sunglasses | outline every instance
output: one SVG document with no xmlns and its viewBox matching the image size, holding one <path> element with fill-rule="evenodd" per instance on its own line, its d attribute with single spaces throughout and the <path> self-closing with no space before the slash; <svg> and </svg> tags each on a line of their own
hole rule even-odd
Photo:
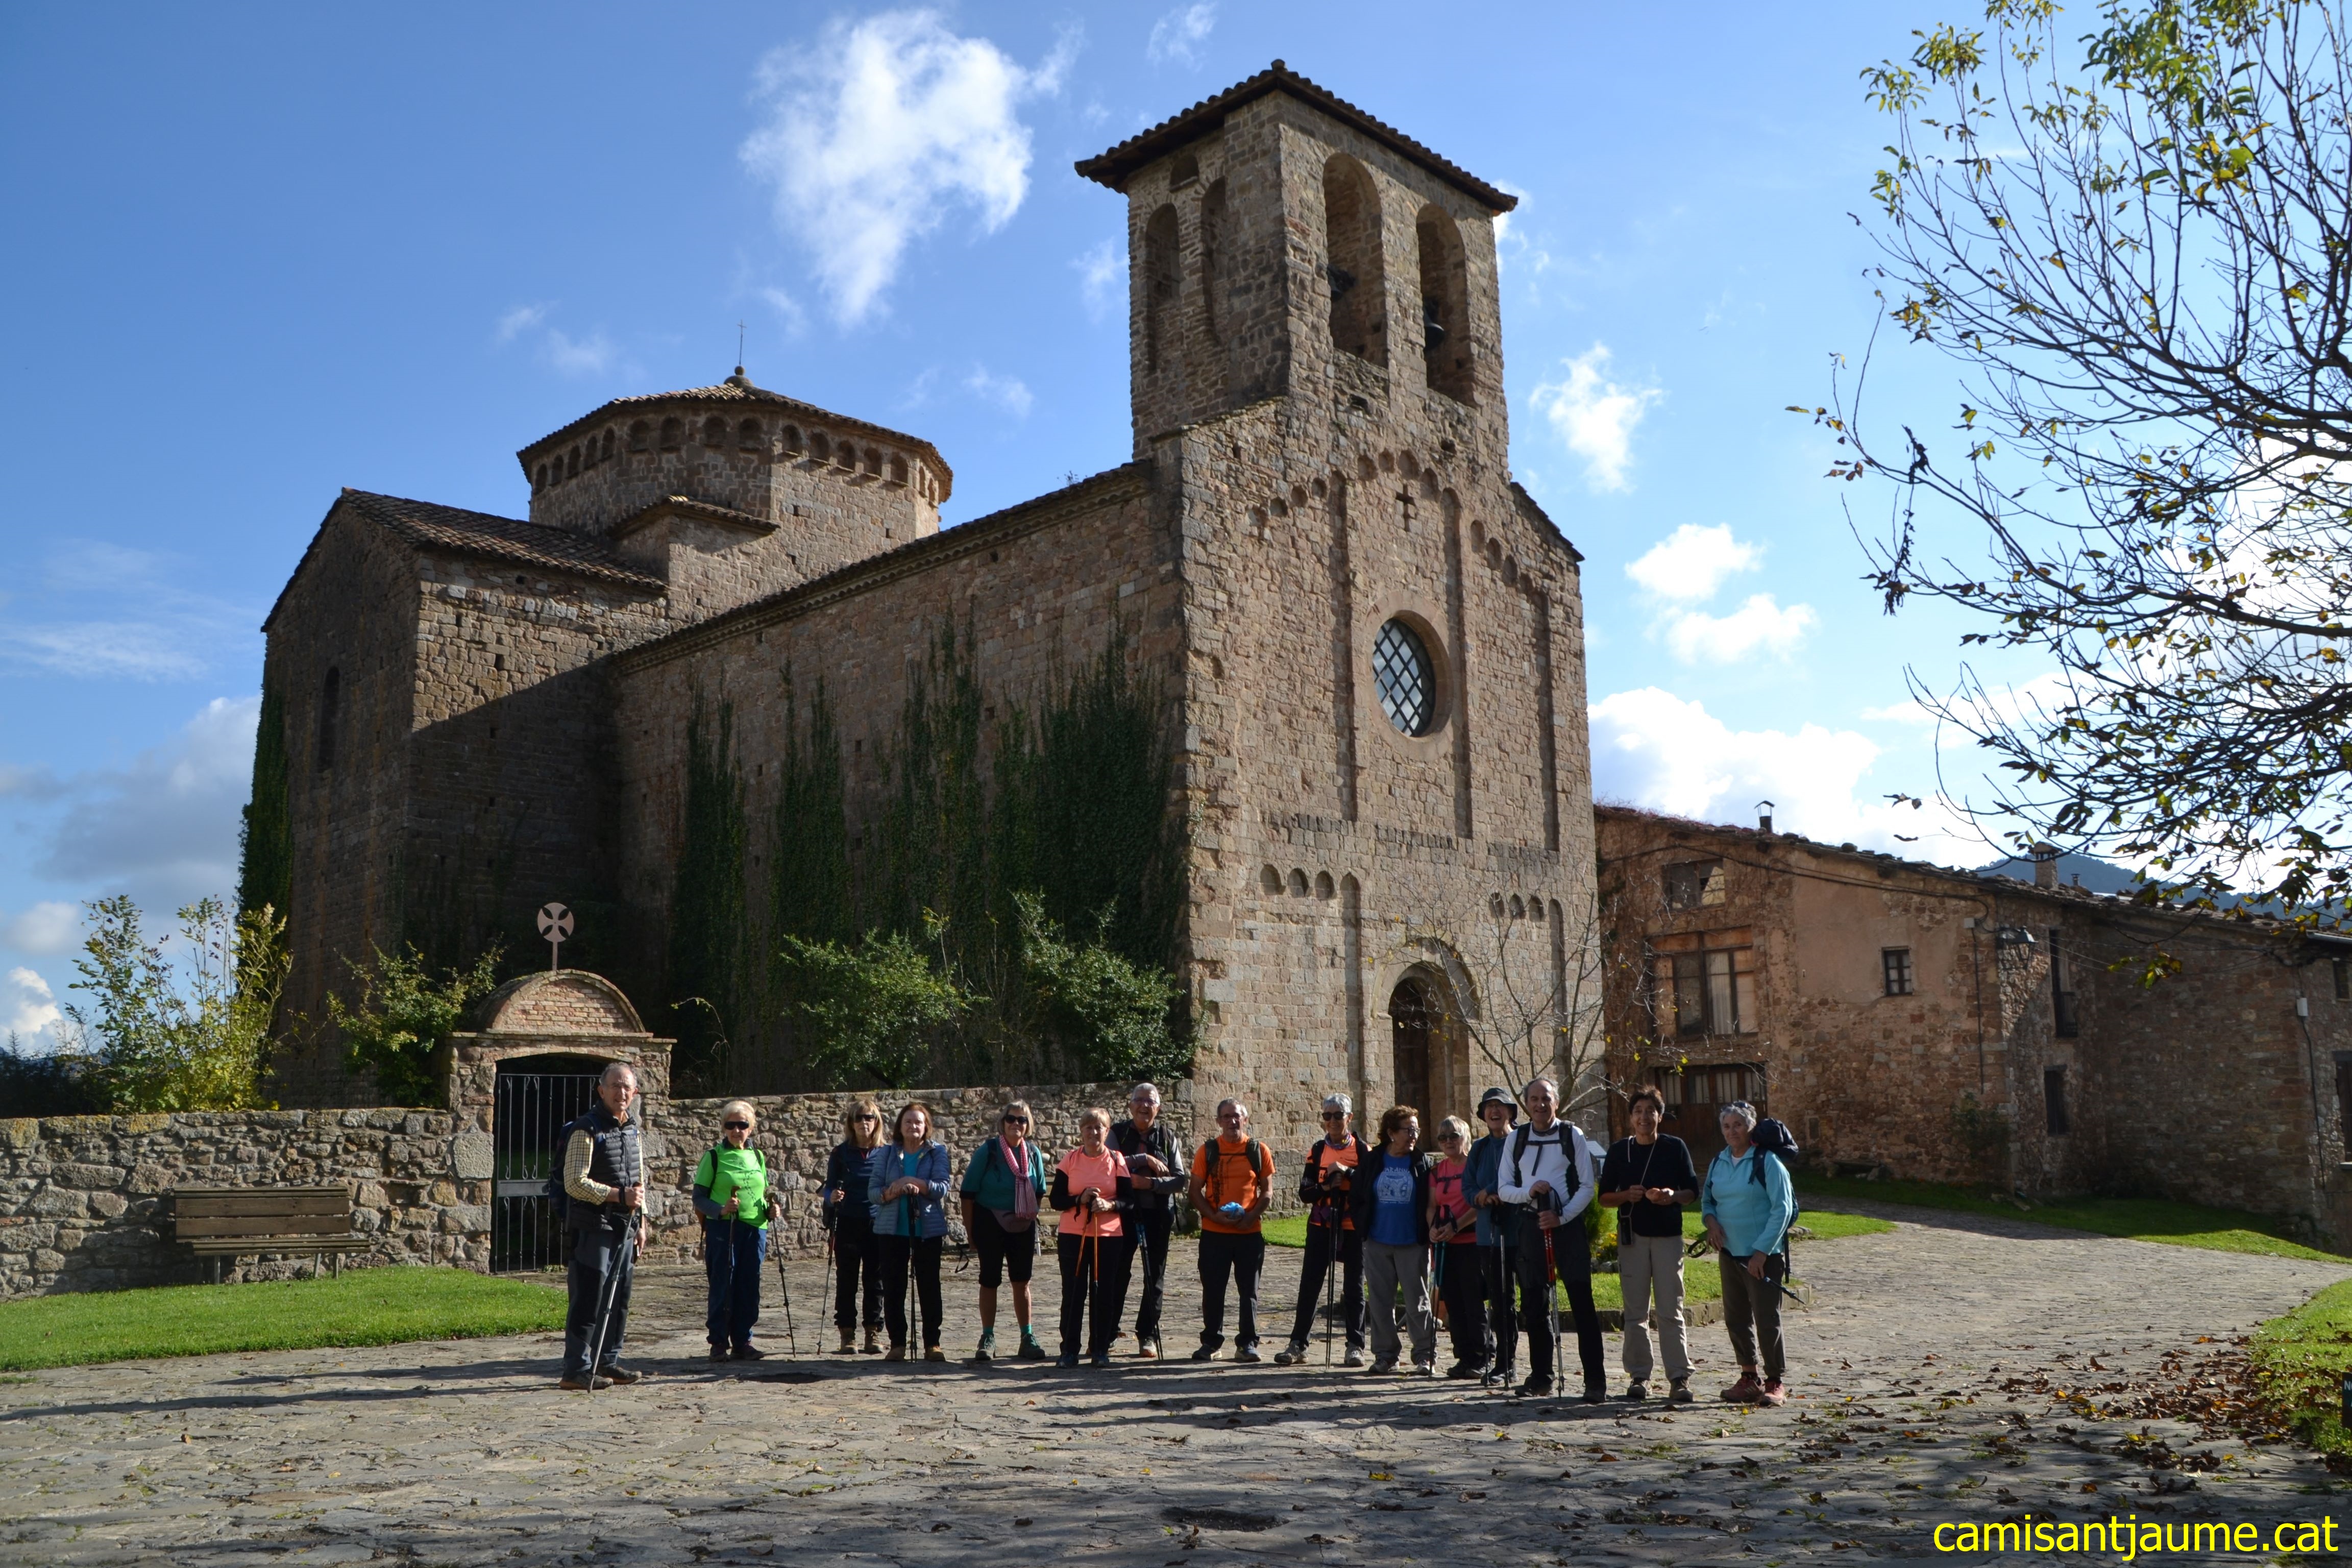
<svg viewBox="0 0 2352 1568">
<path fill-rule="evenodd" d="M 727 1131 L 748 1130 L 751 1124 L 746 1121 L 736 1120 L 724 1121 L 721 1126 Z"/>
<path fill-rule="evenodd" d="M 1345 1120 L 1349 1113 L 1339 1111 L 1324 1111 L 1321 1118 L 1326 1121 Z"/>
<path fill-rule="evenodd" d="M 1012 1126 L 1026 1126 L 1031 1125 L 1031 1119 L 1024 1117 L 1004 1117 L 1002 1125 Z"/>
<path fill-rule="evenodd" d="M 878 1119 L 874 1113 L 857 1113 L 855 1118 L 857 1122 L 876 1122 Z"/>
</svg>

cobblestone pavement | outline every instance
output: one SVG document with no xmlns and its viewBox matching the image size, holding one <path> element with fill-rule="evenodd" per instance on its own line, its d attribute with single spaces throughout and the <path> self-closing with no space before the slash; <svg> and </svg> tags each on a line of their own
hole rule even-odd
<svg viewBox="0 0 2352 1568">
<path fill-rule="evenodd" d="M 2045 1373 L 2078 1388 L 2152 1370 L 2165 1352 L 2242 1332 L 2344 1275 L 2329 1266 L 2095 1238 L 2011 1222 L 1889 1210 L 1905 1217 L 1895 1233 L 1810 1245 L 1799 1258 L 1822 1300 L 1790 1321 L 1793 1401 L 1781 1410 L 1553 1404 L 1337 1371 L 1189 1363 L 1197 1286 L 1180 1241 L 1170 1362 L 1072 1373 L 1036 1364 L 909 1366 L 814 1355 L 820 1277 L 813 1263 L 792 1275 L 802 1359 L 713 1367 L 702 1358 L 698 1280 L 684 1270 L 647 1279 L 630 1358 L 650 1379 L 590 1397 L 554 1391 L 554 1336 L 169 1361 L 50 1372 L 0 1388 L 0 1563 L 735 1563 L 793 1556 L 803 1563 L 1099 1563 L 1127 1568 L 1230 1564 L 1928 1559 L 1937 1521 L 2125 1516 L 2162 1522 L 2336 1519 L 2347 1493 L 2320 1466 L 2283 1448 L 2203 1441 L 2183 1425 L 2103 1422 L 2003 1384 Z M 1299 1254 L 1272 1251 L 1265 1348 L 1279 1345 Z M 949 1346 L 961 1356 L 973 1342 L 972 1275 L 950 1275 Z M 1729 1379 L 1721 1329 L 1693 1335 L 1706 1395 Z M 1056 1296 L 1040 1259 L 1040 1318 Z"/>
</svg>

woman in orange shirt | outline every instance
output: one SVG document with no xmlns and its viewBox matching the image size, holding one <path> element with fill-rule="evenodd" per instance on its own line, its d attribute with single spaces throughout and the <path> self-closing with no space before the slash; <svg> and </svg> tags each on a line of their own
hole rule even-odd
<svg viewBox="0 0 2352 1568">
<path fill-rule="evenodd" d="M 1130 1178 L 1124 1156 L 1107 1143 L 1111 1117 L 1099 1108 L 1086 1110 L 1080 1119 L 1080 1146 L 1063 1156 L 1055 1168 L 1048 1201 L 1060 1215 L 1056 1242 L 1062 1281 L 1060 1367 L 1076 1368 L 1085 1315 L 1091 1297 L 1093 1330 L 1087 1345 L 1091 1364 L 1101 1369 L 1110 1364 L 1109 1347 L 1121 1321 L 1130 1258 L 1122 1236 L 1122 1216 L 1132 1210 Z"/>
<path fill-rule="evenodd" d="M 1439 1295 L 1457 1360 L 1445 1375 L 1454 1379 L 1483 1377 L 1491 1363 L 1490 1334 L 1483 1310 L 1484 1285 L 1476 1247 L 1475 1215 L 1463 1194 L 1469 1134 L 1468 1124 L 1458 1117 L 1446 1117 L 1440 1124 L 1438 1139 L 1442 1158 L 1432 1172 L 1429 1184 L 1430 1226 Z"/>
</svg>

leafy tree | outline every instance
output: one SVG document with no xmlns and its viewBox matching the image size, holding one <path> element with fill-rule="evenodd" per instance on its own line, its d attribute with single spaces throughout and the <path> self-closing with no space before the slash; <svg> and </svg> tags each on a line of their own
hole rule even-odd
<svg viewBox="0 0 2352 1568">
<path fill-rule="evenodd" d="M 1965 378 L 1956 420 L 1942 436 L 1883 432 L 1863 417 L 1869 362 L 1814 414 L 1846 447 L 1832 473 L 1891 486 L 1892 519 L 1872 566 L 1890 614 L 1916 597 L 1946 600 L 1990 622 L 1962 643 L 2032 652 L 2058 667 L 2044 700 L 2020 700 L 1968 673 L 1955 693 L 1918 695 L 1990 752 L 2000 784 L 1983 810 L 2021 820 L 2020 841 L 2043 837 L 2144 858 L 2169 881 L 2257 881 L 2289 903 L 2326 900 L 2352 887 L 2352 687 L 2345 674 L 2352 602 L 2352 58 L 2336 10 L 2306 0 L 2109 0 L 2075 50 L 2051 0 L 1991 0 L 1981 29 L 1943 25 L 1921 35 L 1912 56 L 1864 72 L 1869 98 L 1895 121 L 1894 142 L 1873 190 L 1890 323 L 1956 360 Z M 1933 558 L 1921 511 L 1952 517 L 1989 541 L 1990 566 Z"/>
<path fill-rule="evenodd" d="M 283 921 L 267 905 L 233 918 L 220 899 L 207 898 L 180 910 L 181 939 L 190 956 L 178 966 L 165 953 L 165 942 L 146 940 L 139 908 L 126 894 L 89 903 L 86 937 L 73 989 L 89 994 L 91 1004 L 68 1003 L 64 1010 L 75 1034 L 71 1053 L 89 1058 L 88 1078 L 109 1110 L 121 1112 L 228 1110 L 258 1106 L 270 1026 L 289 967 Z"/>
<path fill-rule="evenodd" d="M 331 993 L 327 999 L 330 1021 L 345 1037 L 348 1066 L 354 1073 L 372 1074 L 379 1093 L 393 1104 L 420 1106 L 439 1105 L 446 1090 L 440 1052 L 474 1003 L 495 989 L 500 952 L 496 948 L 478 954 L 468 969 L 446 969 L 436 979 L 416 947 L 390 952 L 376 949 L 370 964 L 346 963 L 359 993 L 354 1005 Z"/>
<path fill-rule="evenodd" d="M 1108 946 L 1105 939 L 1114 910 L 1108 905 L 1097 917 L 1097 939 L 1091 943 L 1073 943 L 1045 913 L 1043 897 L 1032 891 L 1013 894 L 1018 912 L 1024 972 L 1030 997 L 1044 1006 L 1054 1022 L 1073 1037 L 1084 1060 L 1097 1077 L 1133 1079 L 1179 1076 L 1188 1071 L 1191 1057 L 1171 1027 L 1171 1008 L 1182 989 L 1165 970 L 1136 963 Z"/>
<path fill-rule="evenodd" d="M 240 913 L 268 907 L 287 908 L 290 896 L 291 861 L 290 816 L 283 693 L 276 683 L 265 679 L 258 718 L 250 798 L 242 814 L 237 907 Z"/>
<path fill-rule="evenodd" d="M 987 998 L 964 988 L 941 957 L 938 963 L 902 933 L 868 931 L 853 946 L 835 940 L 813 942 L 787 934 L 781 942 L 778 962 L 787 979 L 805 1061 L 834 1082 L 871 1079 L 893 1088 L 905 1086 L 925 1057 L 930 1033 L 948 1027 Z M 929 923 L 935 946 L 943 946 L 944 923 L 934 918 Z"/>
</svg>

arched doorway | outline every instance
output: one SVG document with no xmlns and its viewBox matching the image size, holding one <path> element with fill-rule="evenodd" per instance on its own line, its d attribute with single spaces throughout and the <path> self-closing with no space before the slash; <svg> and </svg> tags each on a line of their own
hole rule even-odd
<svg viewBox="0 0 2352 1568">
<path fill-rule="evenodd" d="M 1450 986 L 1442 974 L 1418 966 L 1401 978 L 1391 991 L 1387 1008 L 1391 1026 L 1391 1080 L 1395 1102 L 1414 1106 L 1421 1111 L 1424 1144 L 1434 1148 L 1436 1123 L 1450 1114 L 1462 1114 L 1466 1097 L 1466 1054 Z M 1367 1107 L 1364 1121 L 1368 1136 L 1376 1126 L 1380 1107 Z"/>
</svg>

